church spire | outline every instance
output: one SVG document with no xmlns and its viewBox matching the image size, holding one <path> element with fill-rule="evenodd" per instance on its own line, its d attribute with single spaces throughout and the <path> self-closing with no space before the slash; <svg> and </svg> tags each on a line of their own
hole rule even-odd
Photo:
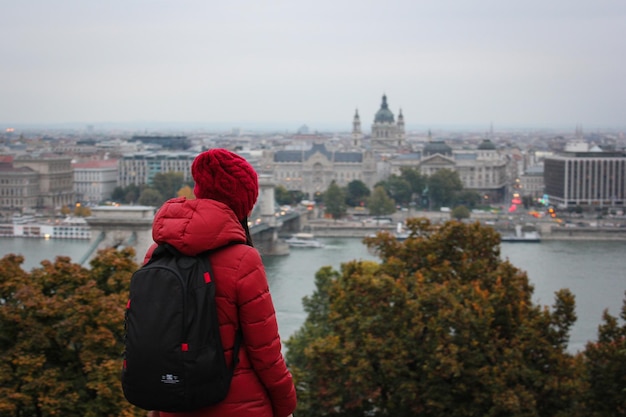
<svg viewBox="0 0 626 417">
<path fill-rule="evenodd" d="M 362 133 L 361 129 L 361 125 L 360 118 L 358 113 L 358 109 L 356 109 L 355 114 L 353 120 L 353 127 L 352 134 L 353 142 L 353 146 L 358 147 L 362 146 L 361 145 Z"/>
</svg>

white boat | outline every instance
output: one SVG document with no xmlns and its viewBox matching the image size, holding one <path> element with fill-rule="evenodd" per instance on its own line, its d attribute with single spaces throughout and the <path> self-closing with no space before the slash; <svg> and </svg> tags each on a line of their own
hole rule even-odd
<svg viewBox="0 0 626 417">
<path fill-rule="evenodd" d="M 315 239 L 314 235 L 309 233 L 296 233 L 289 238 L 284 241 L 291 247 L 314 248 L 323 248 L 324 244 L 319 241 Z"/>
<path fill-rule="evenodd" d="M 501 242 L 518 242 L 537 243 L 541 242 L 541 237 L 537 231 L 522 232 L 521 225 L 515 225 L 515 235 L 509 235 L 501 236 Z"/>
<path fill-rule="evenodd" d="M 404 231 L 402 222 L 398 222 L 397 224 L 395 236 L 398 241 L 402 241 L 406 240 L 409 236 L 409 232 Z"/>
<path fill-rule="evenodd" d="M 47 220 L 38 220 L 31 216 L 14 216 L 12 223 L 4 223 L 0 224 L 0 237 L 22 237 L 52 239 L 84 239 L 88 240 L 92 237 L 90 227 L 86 221 L 82 218 L 77 218 L 69 217 L 61 221 Z"/>
<path fill-rule="evenodd" d="M 409 238 L 410 235 L 411 234 L 403 229 L 403 224 L 399 222 L 396 227 L 396 231 L 392 233 L 385 229 L 380 232 L 389 233 L 394 237 L 395 237 L 397 241 L 401 242 Z M 377 233 L 371 233 L 365 237 L 374 238 L 379 234 Z"/>
</svg>

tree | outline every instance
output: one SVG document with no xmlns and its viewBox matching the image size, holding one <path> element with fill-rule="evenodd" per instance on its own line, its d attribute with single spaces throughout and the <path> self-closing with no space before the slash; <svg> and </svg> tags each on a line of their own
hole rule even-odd
<svg viewBox="0 0 626 417">
<path fill-rule="evenodd" d="M 284 186 L 280 185 L 275 188 L 275 198 L 276 202 L 280 205 L 294 205 L 299 203 L 303 200 L 305 196 L 303 192 L 299 190 L 287 190 Z"/>
<path fill-rule="evenodd" d="M 138 203 L 142 205 L 149 206 L 156 206 L 158 207 L 162 205 L 165 200 L 159 191 L 153 188 L 145 188 L 142 192 L 139 198 Z"/>
<path fill-rule="evenodd" d="M 392 175 L 386 182 L 386 189 L 390 196 L 397 204 L 406 205 L 412 200 L 413 191 L 410 183 L 405 179 L 396 175 Z"/>
<path fill-rule="evenodd" d="M 479 193 L 473 190 L 462 190 L 457 193 L 455 200 L 455 204 L 459 205 L 463 205 L 471 209 L 476 207 L 482 204 L 483 199 Z"/>
<path fill-rule="evenodd" d="M 364 206 L 366 201 L 370 194 L 370 190 L 365 183 L 360 180 L 354 180 L 348 183 L 346 191 L 346 202 L 348 206 L 355 207 Z"/>
<path fill-rule="evenodd" d="M 598 328 L 598 343 L 588 343 L 584 352 L 586 367 L 585 379 L 589 387 L 586 400 L 588 415 L 592 417 L 608 417 L 626 414 L 626 297 L 620 315 L 623 324 L 619 326 L 617 318 L 604 311 L 603 316 L 604 323 Z"/>
<path fill-rule="evenodd" d="M 459 220 L 466 219 L 470 217 L 470 210 L 466 207 L 462 205 L 461 205 L 452 209 L 450 213 L 450 217 L 454 219 Z"/>
<path fill-rule="evenodd" d="M 87 217 L 91 216 L 91 209 L 83 204 L 77 203 L 74 208 L 74 215 L 78 217 Z"/>
<path fill-rule="evenodd" d="M 292 197 L 288 190 L 284 187 L 285 186 L 279 185 L 275 188 L 275 198 L 276 202 L 280 205 L 285 205 L 292 204 Z"/>
<path fill-rule="evenodd" d="M 146 412 L 130 406 L 124 399 L 119 380 L 121 365 L 120 353 L 123 349 L 123 323 L 130 276 L 137 266 L 133 261 L 134 249 L 119 251 L 110 249 L 99 253 L 92 261 L 90 270 L 73 263 L 66 257 L 57 257 L 54 262 L 43 261 L 40 268 L 35 268 L 29 273 L 21 269 L 23 257 L 10 254 L 0 260 L 0 353 L 0 415 L 5 416 L 124 416 L 144 416 Z"/>
<path fill-rule="evenodd" d="M 463 185 L 457 172 L 447 169 L 440 169 L 430 176 L 428 180 L 428 187 L 430 200 L 436 207 L 449 206 L 455 201 L 455 194 L 463 189 Z"/>
<path fill-rule="evenodd" d="M 114 190 L 111 196 L 111 199 L 116 202 L 124 203 L 128 203 L 128 204 L 136 202 L 141 192 L 140 187 L 134 184 L 129 185 L 125 187 L 117 186 Z"/>
<path fill-rule="evenodd" d="M 579 368 L 574 357 L 566 352 L 569 329 L 575 320 L 573 295 L 567 290 L 557 292 L 553 310 L 533 305 L 532 288 L 525 273 L 500 258 L 498 233 L 477 223 L 469 225 L 452 221 L 440 226 L 431 225 L 427 219 L 408 219 L 410 237 L 401 243 L 387 235 L 364 239 L 369 248 L 380 255 L 381 264 L 353 261 L 343 264 L 339 273 L 327 267 L 317 272 L 315 293 L 303 301 L 307 317 L 301 329 L 287 341 L 287 358 L 293 371 L 300 400 L 298 413 L 303 416 L 333 415 L 345 417 L 360 416 L 555 416 L 578 415 L 581 388 Z"/>
<path fill-rule="evenodd" d="M 346 214 L 347 208 L 345 201 L 345 191 L 338 186 L 334 180 L 330 185 L 325 193 L 323 199 L 326 213 L 331 215 L 334 220 L 338 219 L 342 217 Z"/>
<path fill-rule="evenodd" d="M 111 200 L 116 201 L 123 202 L 126 194 L 124 187 L 118 186 L 116 186 L 113 191 L 111 195 Z"/>
<path fill-rule="evenodd" d="M 195 199 L 195 196 L 193 190 L 189 185 L 186 185 L 179 189 L 176 195 L 178 197 L 184 197 L 188 199 Z"/>
<path fill-rule="evenodd" d="M 389 197 L 384 187 L 380 185 L 375 187 L 368 201 L 367 206 L 371 215 L 377 216 L 382 215 L 390 214 L 395 212 L 395 204 L 394 200 Z"/>
<path fill-rule="evenodd" d="M 177 191 L 183 187 L 184 183 L 184 174 L 181 172 L 172 172 L 156 173 L 152 179 L 152 187 L 158 191 L 161 195 L 163 197 L 164 201 L 177 196 Z"/>
<path fill-rule="evenodd" d="M 410 184 L 413 195 L 414 194 L 421 196 L 428 183 L 428 177 L 420 173 L 419 170 L 406 167 L 400 169 L 401 172 L 400 177 L 406 180 Z"/>
</svg>

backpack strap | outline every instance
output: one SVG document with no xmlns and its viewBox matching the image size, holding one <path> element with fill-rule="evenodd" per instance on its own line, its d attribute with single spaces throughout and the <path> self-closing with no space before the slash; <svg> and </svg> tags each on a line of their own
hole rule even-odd
<svg viewBox="0 0 626 417">
<path fill-rule="evenodd" d="M 150 260 L 145 264 L 147 264 L 158 258 L 168 254 L 176 257 L 180 257 L 184 255 L 180 252 L 173 246 L 167 243 L 162 243 L 157 246 L 153 251 L 151 255 Z"/>
<path fill-rule="evenodd" d="M 183 254 L 170 244 L 166 243 L 162 243 L 155 248 L 148 263 L 155 259 L 168 254 L 178 257 L 184 256 Z M 201 258 L 207 267 L 211 276 L 214 276 L 212 266 L 210 259 L 210 255 L 226 247 L 233 246 L 239 244 L 247 244 L 240 241 L 232 241 L 223 246 L 202 252 L 196 255 L 199 258 Z M 239 352 L 241 344 L 243 340 L 243 335 L 241 327 L 239 325 L 236 330 L 233 348 L 233 359 L 232 368 L 233 372 L 239 361 Z"/>
</svg>

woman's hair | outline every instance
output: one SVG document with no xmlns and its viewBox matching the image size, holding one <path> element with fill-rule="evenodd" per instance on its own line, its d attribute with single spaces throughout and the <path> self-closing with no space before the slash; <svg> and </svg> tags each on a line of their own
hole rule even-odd
<svg viewBox="0 0 626 417">
<path fill-rule="evenodd" d="M 246 236 L 246 244 L 252 247 L 254 247 L 249 229 L 248 224 L 248 219 L 246 216 L 244 219 L 240 221 L 241 224 L 245 232 Z"/>
</svg>

